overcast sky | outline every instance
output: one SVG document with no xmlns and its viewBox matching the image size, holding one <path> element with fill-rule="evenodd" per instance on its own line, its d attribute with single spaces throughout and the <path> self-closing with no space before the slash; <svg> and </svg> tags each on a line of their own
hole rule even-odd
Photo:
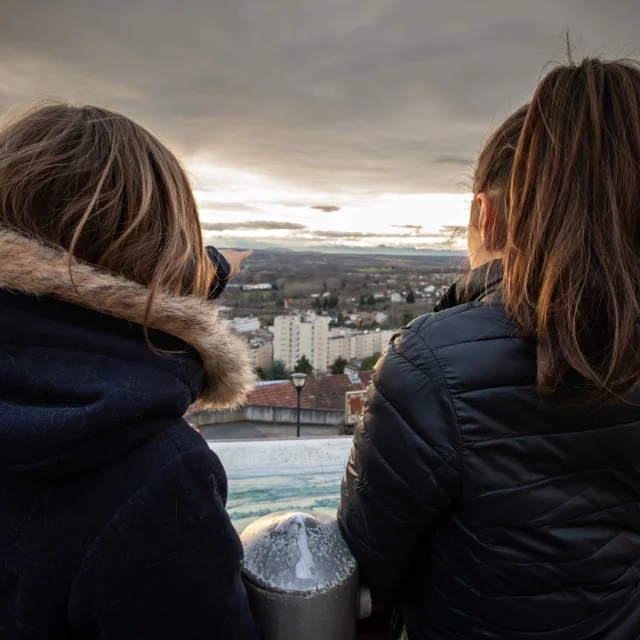
<svg viewBox="0 0 640 640">
<path fill-rule="evenodd" d="M 528 99 L 546 63 L 565 60 L 565 33 L 568 29 L 578 52 L 636 56 L 640 50 L 640 0 L 222 0 L 3 0 L 0 24 L 0 110 L 6 110 L 45 95 L 103 104 L 132 115 L 159 135 L 193 167 L 203 190 L 243 193 L 247 185 L 260 194 L 252 203 L 225 196 L 210 212 L 240 214 L 241 206 L 283 199 L 279 204 L 294 205 L 298 193 L 301 204 L 338 205 L 370 202 L 380 194 L 462 193 L 479 146 L 494 124 Z"/>
</svg>

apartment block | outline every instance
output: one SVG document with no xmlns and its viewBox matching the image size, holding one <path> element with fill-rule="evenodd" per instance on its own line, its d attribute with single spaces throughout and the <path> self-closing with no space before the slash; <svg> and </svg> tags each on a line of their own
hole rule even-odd
<svg viewBox="0 0 640 640">
<path fill-rule="evenodd" d="M 288 369 L 292 370 L 303 354 L 309 359 L 315 370 L 320 373 L 326 372 L 337 358 L 341 357 L 347 360 L 362 359 L 385 351 L 394 331 L 368 331 L 362 332 L 339 329 L 329 330 L 329 318 L 310 314 L 305 316 L 280 316 L 274 320 L 274 360 L 282 360 Z"/>
<path fill-rule="evenodd" d="M 292 370 L 303 355 L 307 357 L 316 371 L 322 373 L 327 371 L 329 326 L 329 318 L 308 314 L 309 315 L 283 316 L 277 317 L 274 322 L 274 347 L 273 356 L 274 360 L 281 360 L 288 369 Z"/>
<path fill-rule="evenodd" d="M 364 332 L 340 330 L 334 330 L 329 332 L 328 366 L 329 368 L 339 356 L 349 361 L 357 359 L 358 360 L 377 354 L 384 353 L 394 332 L 390 330 L 380 331 L 364 331 Z"/>
</svg>

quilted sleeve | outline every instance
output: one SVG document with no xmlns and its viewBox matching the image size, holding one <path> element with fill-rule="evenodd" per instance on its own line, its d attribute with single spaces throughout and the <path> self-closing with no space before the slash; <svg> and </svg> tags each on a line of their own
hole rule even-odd
<svg viewBox="0 0 640 640">
<path fill-rule="evenodd" d="M 437 360 L 414 326 L 403 330 L 394 337 L 387 353 L 376 366 L 362 416 L 356 430 L 354 441 L 343 482 L 338 518 L 344 537 L 359 563 L 364 578 L 376 600 L 391 601 L 411 578 L 413 559 L 419 548 L 423 546 L 435 519 L 447 508 L 458 491 L 460 471 L 460 437 L 456 416 L 445 380 Z"/>
<path fill-rule="evenodd" d="M 216 269 L 216 273 L 209 292 L 209 299 L 217 299 L 222 295 L 230 278 L 231 269 L 229 264 L 222 254 L 218 250 L 211 246 L 207 246 L 205 249 L 208 256 Z"/>
</svg>

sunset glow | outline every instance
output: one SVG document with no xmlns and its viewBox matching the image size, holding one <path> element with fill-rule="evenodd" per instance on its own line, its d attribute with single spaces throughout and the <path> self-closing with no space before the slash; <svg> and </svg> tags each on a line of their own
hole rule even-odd
<svg viewBox="0 0 640 640">
<path fill-rule="evenodd" d="M 470 193 L 422 193 L 410 194 L 382 193 L 375 196 L 302 190 L 272 182 L 261 176 L 222 168 L 200 162 L 194 162 L 187 165 L 196 186 L 195 192 L 205 230 L 205 237 L 219 237 L 231 245 L 246 244 L 248 240 L 292 248 L 328 246 L 375 247 L 382 245 L 399 248 L 434 249 L 460 249 L 465 245 L 462 241 L 450 242 L 451 227 L 467 225 Z"/>
</svg>

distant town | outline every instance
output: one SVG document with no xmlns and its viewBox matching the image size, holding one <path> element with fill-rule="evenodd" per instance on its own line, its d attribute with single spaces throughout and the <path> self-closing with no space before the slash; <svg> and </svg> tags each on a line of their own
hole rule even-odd
<svg viewBox="0 0 640 640">
<path fill-rule="evenodd" d="M 464 258 L 455 254 L 417 256 L 362 255 L 280 251 L 257 251 L 241 274 L 230 284 L 222 300 L 223 311 L 235 328 L 247 337 L 259 375 L 265 380 L 286 379 L 293 370 L 315 375 L 342 374 L 346 366 L 361 371 L 370 370 L 396 330 L 418 316 L 430 312 L 442 293 L 465 268 Z"/>
<path fill-rule="evenodd" d="M 290 381 L 292 372 L 306 373 L 309 378 L 302 397 L 302 430 L 305 435 L 337 435 L 350 431 L 349 400 L 351 396 L 363 396 L 373 368 L 396 330 L 416 317 L 431 311 L 443 292 L 466 268 L 463 256 L 448 254 L 429 256 L 348 255 L 278 251 L 257 251 L 241 274 L 229 285 L 221 301 L 226 318 L 248 341 L 255 367 L 262 381 L 250 395 L 245 406 L 232 412 L 201 412 L 194 406 L 188 419 L 207 436 L 218 439 L 239 438 L 286 437 L 292 435 L 297 416 L 295 391 Z M 357 402 L 352 412 L 359 414 Z"/>
</svg>

